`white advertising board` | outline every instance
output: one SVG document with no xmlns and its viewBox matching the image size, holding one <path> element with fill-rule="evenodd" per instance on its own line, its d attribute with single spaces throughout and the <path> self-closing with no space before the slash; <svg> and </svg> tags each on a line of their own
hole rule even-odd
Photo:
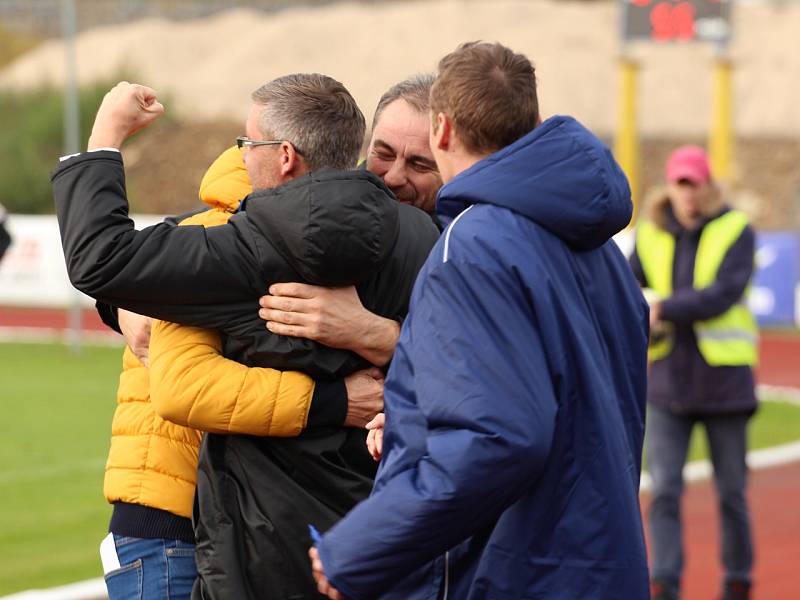
<svg viewBox="0 0 800 600">
<path fill-rule="evenodd" d="M 82 306 L 91 307 L 95 304 L 93 300 L 74 289 L 68 280 L 57 221 L 53 215 L 9 215 L 7 226 L 12 236 L 12 244 L 0 264 L 0 306 L 38 307 L 47 308 L 65 308 L 73 305 L 77 296 Z M 157 215 L 131 215 L 138 230 L 162 221 L 165 216 Z M 632 231 L 624 230 L 614 238 L 627 255 L 631 250 L 633 242 Z"/>
<path fill-rule="evenodd" d="M 70 283 L 67 275 L 56 216 L 48 215 L 25 215 L 13 214 L 8 216 L 6 225 L 12 237 L 12 244 L 0 263 L 0 306 L 63 308 L 73 305 L 77 296 L 81 304 L 90 307 L 94 305 L 94 301 L 74 289 Z M 165 217 L 156 215 L 132 215 L 136 226 L 140 229 L 161 221 Z"/>
</svg>

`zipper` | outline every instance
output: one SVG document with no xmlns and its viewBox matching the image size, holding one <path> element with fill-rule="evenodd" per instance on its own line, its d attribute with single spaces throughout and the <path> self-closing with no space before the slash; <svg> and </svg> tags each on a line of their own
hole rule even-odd
<svg viewBox="0 0 800 600">
<path fill-rule="evenodd" d="M 449 550 L 445 554 L 444 590 L 442 600 L 448 600 L 449 586 Z"/>
</svg>

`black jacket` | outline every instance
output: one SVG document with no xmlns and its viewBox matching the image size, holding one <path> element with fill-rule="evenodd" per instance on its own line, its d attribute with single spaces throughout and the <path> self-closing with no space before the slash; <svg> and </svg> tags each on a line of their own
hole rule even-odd
<svg viewBox="0 0 800 600">
<path fill-rule="evenodd" d="M 404 316 L 415 277 L 439 233 L 425 212 L 398 203 L 379 178 L 362 171 L 312 173 L 280 187 L 250 194 L 245 209 L 217 228 L 176 227 L 166 222 L 137 232 L 128 218 L 121 155 L 102 151 L 68 159 L 55 170 L 52 180 L 68 273 L 75 287 L 103 302 L 157 318 L 221 330 L 226 336 L 225 355 L 250 365 L 302 370 L 317 378 L 337 378 L 367 365 L 359 356 L 304 340 L 271 335 L 258 315 L 257 300 L 272 282 L 299 281 L 328 286 L 356 284 L 365 308 L 392 319 Z M 194 595 L 206 598 L 318 598 L 307 556 L 310 523 L 324 531 L 370 492 L 375 467 L 365 448 L 362 430 L 334 427 L 310 430 L 291 440 L 233 435 L 207 435 L 200 452 L 195 513 L 196 555 L 200 578 Z"/>
<path fill-rule="evenodd" d="M 317 378 L 339 377 L 367 364 L 354 354 L 324 347 L 307 340 L 269 335 L 258 315 L 258 299 L 272 282 L 299 281 L 328 286 L 357 284 L 364 307 L 390 319 L 407 312 L 408 295 L 417 271 L 439 234 L 425 213 L 397 203 L 379 178 L 366 171 L 323 171 L 310 174 L 275 189 L 259 191 L 248 197 L 247 210 L 233 216 L 228 224 L 206 229 L 200 226 L 177 227 L 165 222 L 136 232 L 127 216 L 123 166 L 119 153 L 103 151 L 80 155 L 62 162 L 51 177 L 69 278 L 75 287 L 98 300 L 145 315 L 185 324 L 218 329 L 236 341 L 236 358 L 248 364 L 268 365 L 281 369 L 298 368 Z"/>
<path fill-rule="evenodd" d="M 674 345 L 670 355 L 651 364 L 648 382 L 648 402 L 673 413 L 699 416 L 725 413 L 752 412 L 757 407 L 753 370 L 747 366 L 733 366 L 713 367 L 707 363 L 699 351 L 693 326 L 694 322 L 709 319 L 723 314 L 742 298 L 751 279 L 754 266 L 755 234 L 750 226 L 745 228 L 739 238 L 727 252 L 721 264 L 714 284 L 702 290 L 696 290 L 693 285 L 695 260 L 702 231 L 708 222 L 725 214 L 729 209 L 725 208 L 694 230 L 686 230 L 676 220 L 669 205 L 664 203 L 662 218 L 663 227 L 675 237 L 675 251 L 672 276 L 673 294 L 662 302 L 662 319 L 673 324 Z M 643 287 L 649 287 L 636 248 L 629 260 L 634 274 Z"/>
<path fill-rule="evenodd" d="M 5 252 L 10 246 L 12 241 L 10 235 L 7 230 L 5 220 L 5 210 L 0 204 L 0 258 L 1 260 Z"/>
</svg>

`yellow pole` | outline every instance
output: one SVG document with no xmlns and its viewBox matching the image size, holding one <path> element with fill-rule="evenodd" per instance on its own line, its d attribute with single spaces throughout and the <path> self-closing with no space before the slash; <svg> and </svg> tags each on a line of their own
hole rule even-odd
<svg viewBox="0 0 800 600">
<path fill-rule="evenodd" d="M 636 220 L 639 204 L 640 191 L 639 187 L 640 169 L 640 160 L 637 109 L 637 81 L 639 66 L 633 59 L 623 56 L 618 63 L 619 77 L 619 92 L 617 130 L 614 147 L 614 153 L 616 158 L 629 180 L 634 207 L 632 219 L 632 224 Z"/>
<path fill-rule="evenodd" d="M 718 181 L 730 183 L 733 173 L 733 129 L 732 106 L 732 81 L 733 67 L 731 61 L 723 55 L 718 55 L 715 61 L 713 75 L 712 104 L 712 119 L 709 143 L 709 152 L 711 165 L 714 176 Z"/>
</svg>

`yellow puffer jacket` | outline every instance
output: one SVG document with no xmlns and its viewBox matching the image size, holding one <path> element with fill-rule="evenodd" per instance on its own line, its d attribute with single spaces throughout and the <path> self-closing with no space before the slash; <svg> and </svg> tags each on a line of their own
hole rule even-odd
<svg viewBox="0 0 800 600">
<path fill-rule="evenodd" d="M 155 321 L 153 325 L 150 344 L 150 369 L 146 368 L 127 346 L 123 355 L 123 366 L 117 395 L 118 403 L 112 422 L 112 440 L 105 472 L 104 493 L 109 503 L 119 501 L 161 509 L 183 517 L 191 517 L 201 430 L 219 433 L 245 433 L 255 435 L 286 436 L 297 435 L 305 425 L 314 387 L 314 381 L 302 373 L 247 368 L 221 356 L 221 341 L 216 332 Z M 224 224 L 251 188 L 238 148 L 234 147 L 223 153 L 207 171 L 200 188 L 200 198 L 212 209 L 192 216 L 180 223 L 210 226 Z M 177 361 L 169 367 L 181 377 L 166 382 L 161 375 L 169 361 Z M 160 413 L 176 423 L 165 420 L 156 411 Z"/>
</svg>

